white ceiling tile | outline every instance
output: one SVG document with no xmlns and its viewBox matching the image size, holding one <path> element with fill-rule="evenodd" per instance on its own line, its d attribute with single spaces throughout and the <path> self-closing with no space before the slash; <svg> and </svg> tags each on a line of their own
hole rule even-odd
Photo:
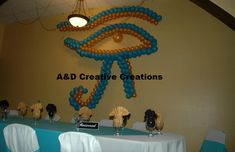
<svg viewBox="0 0 235 152">
<path fill-rule="evenodd" d="M 60 13 L 60 14 L 65 13 L 71 13 L 73 8 L 72 8 L 69 6 L 63 6 L 62 8 L 61 6 Z"/>
<path fill-rule="evenodd" d="M 4 4 L 0 6 L 0 15 L 11 15 L 12 13 L 12 9 L 10 8 L 12 8 L 11 4 L 6 2 L 5 4 L 4 2 Z"/>
<path fill-rule="evenodd" d="M 52 7 L 49 9 L 51 14 L 49 15 L 55 15 L 60 13 L 60 9 L 59 11 L 58 7 L 53 7 L 55 8 Z"/>
<path fill-rule="evenodd" d="M 34 0 L 19 0 L 15 1 L 12 5 L 12 7 L 14 7 L 16 9 L 21 10 L 25 10 L 23 11 L 27 10 L 31 10 L 36 8 L 36 4 Z"/>
<path fill-rule="evenodd" d="M 44 16 L 45 8 L 39 8 L 38 11 L 39 16 Z"/>
<path fill-rule="evenodd" d="M 6 23 L 10 21 L 15 21 L 14 15 L 15 16 L 20 20 L 30 19 L 34 19 L 37 18 L 38 14 L 40 16 L 51 16 L 60 14 L 65 13 L 71 13 L 73 10 L 77 1 L 78 0 L 9 0 L 0 6 L 0 17 L 1 15 L 0 23 Z M 131 2 L 140 2 L 143 0 L 85 0 L 85 7 L 92 8 L 104 6 L 116 7 Z"/>
<path fill-rule="evenodd" d="M 22 12 L 20 13 L 19 13 L 15 15 L 18 21 L 19 20 L 25 20 L 30 18 L 30 17 L 26 12 Z"/>
<path fill-rule="evenodd" d="M 50 6 L 51 0 L 36 0 L 36 5 L 37 3 L 38 8 L 42 8 L 43 6 L 43 8 L 48 6 L 49 4 Z"/>
<path fill-rule="evenodd" d="M 0 23 L 11 23 L 16 21 L 14 17 L 12 16 L 0 16 Z"/>
<path fill-rule="evenodd" d="M 39 12 L 40 16 L 50 16 L 50 10 L 46 8 L 42 9 L 40 9 Z"/>
</svg>

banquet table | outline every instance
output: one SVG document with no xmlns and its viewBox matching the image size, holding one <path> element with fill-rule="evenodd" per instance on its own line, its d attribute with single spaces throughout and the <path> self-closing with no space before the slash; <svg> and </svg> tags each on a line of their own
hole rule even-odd
<svg viewBox="0 0 235 152">
<path fill-rule="evenodd" d="M 100 126 L 98 130 L 84 129 L 79 129 L 79 132 L 83 132 L 94 135 L 99 141 L 103 152 L 186 152 L 185 140 L 183 136 L 177 134 L 171 133 L 165 133 L 165 132 L 161 135 L 156 135 L 152 137 L 148 137 L 148 133 L 141 131 L 126 128 L 121 131 L 119 136 L 115 136 L 115 131 L 112 127 L 108 127 Z M 37 136 L 40 148 L 40 152 L 60 152 L 60 145 L 58 137 L 61 133 L 69 131 L 77 131 L 74 124 L 70 123 L 62 122 L 55 122 L 51 123 L 46 120 L 39 120 L 35 126 L 33 118 L 26 118 L 22 119 L 19 117 L 10 117 L 5 121 L 0 120 L 0 152 L 8 152 L 5 142 L 3 134 L 3 130 L 8 124 L 17 123 L 24 124 L 30 126 L 35 129 Z"/>
</svg>

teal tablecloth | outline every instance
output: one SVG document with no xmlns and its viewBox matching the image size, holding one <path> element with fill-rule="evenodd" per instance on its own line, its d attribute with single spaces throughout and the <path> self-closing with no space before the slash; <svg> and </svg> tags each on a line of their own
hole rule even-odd
<svg viewBox="0 0 235 152">
<path fill-rule="evenodd" d="M 200 152 L 227 152 L 226 146 L 225 145 L 214 141 L 204 140 L 204 141 L 200 150 Z"/>
<path fill-rule="evenodd" d="M 4 121 L 0 120 L 0 152 L 7 152 L 7 150 L 3 134 L 3 130 L 8 124 L 17 123 L 24 124 L 30 126 L 36 130 L 37 135 L 40 148 L 40 152 L 60 152 L 60 144 L 58 138 L 59 135 L 64 132 L 71 131 L 76 131 L 75 126 L 74 124 L 70 123 L 61 122 L 57 122 L 49 123 L 51 122 L 45 120 L 41 120 L 37 122 L 36 126 L 34 125 L 34 121 L 32 118 L 28 118 L 22 119 L 19 117 L 11 117 Z M 115 130 L 111 127 L 105 127 L 101 126 L 100 125 L 99 130 L 96 130 L 80 129 L 79 132 L 85 132 L 89 134 L 91 134 L 95 136 L 109 135 L 113 135 L 115 134 Z M 121 131 L 121 135 L 147 135 L 147 133 L 145 132 L 125 128 L 125 129 Z"/>
</svg>

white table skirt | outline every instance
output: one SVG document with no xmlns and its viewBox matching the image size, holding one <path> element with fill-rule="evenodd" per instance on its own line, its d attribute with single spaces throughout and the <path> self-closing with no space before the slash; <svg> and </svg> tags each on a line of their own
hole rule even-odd
<svg viewBox="0 0 235 152">
<path fill-rule="evenodd" d="M 163 135 L 158 135 L 153 137 L 143 136 L 96 136 L 100 143 L 102 148 L 102 152 L 186 152 L 186 147 L 185 140 L 183 136 L 171 133 L 163 133 Z"/>
</svg>

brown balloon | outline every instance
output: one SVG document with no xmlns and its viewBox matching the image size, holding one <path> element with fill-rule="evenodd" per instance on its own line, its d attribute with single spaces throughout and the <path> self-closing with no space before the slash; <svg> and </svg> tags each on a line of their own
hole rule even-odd
<svg viewBox="0 0 235 152">
<path fill-rule="evenodd" d="M 113 40 L 117 43 L 121 42 L 123 39 L 123 35 L 119 32 L 115 33 L 113 35 Z"/>
<path fill-rule="evenodd" d="M 136 91 L 133 95 L 133 97 L 137 97 Z"/>
</svg>

